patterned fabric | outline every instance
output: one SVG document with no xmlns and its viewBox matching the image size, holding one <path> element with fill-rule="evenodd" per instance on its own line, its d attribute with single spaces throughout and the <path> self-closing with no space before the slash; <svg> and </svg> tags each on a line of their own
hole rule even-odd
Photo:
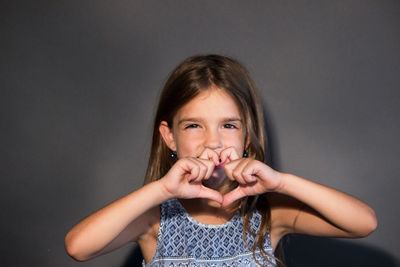
<svg viewBox="0 0 400 267">
<path fill-rule="evenodd" d="M 198 222 L 189 215 L 177 199 L 173 199 L 161 204 L 161 220 L 160 224 L 157 248 L 154 256 L 150 263 L 145 264 L 143 260 L 143 266 L 147 267 L 162 266 L 211 266 L 215 267 L 224 266 L 259 266 L 253 258 L 253 254 L 248 248 L 243 237 L 243 222 L 239 211 L 235 214 L 231 220 L 221 225 L 209 225 Z M 253 232 L 257 232 L 261 222 L 261 216 L 258 212 L 254 212 L 250 221 L 250 226 Z M 273 255 L 269 234 L 267 234 L 264 244 L 265 251 L 271 255 Z M 256 249 L 256 259 L 264 266 L 275 266 L 261 257 L 259 251 Z M 254 243 L 254 237 L 248 233 L 247 241 L 251 248 Z M 274 259 L 269 257 L 270 262 L 276 263 Z"/>
</svg>

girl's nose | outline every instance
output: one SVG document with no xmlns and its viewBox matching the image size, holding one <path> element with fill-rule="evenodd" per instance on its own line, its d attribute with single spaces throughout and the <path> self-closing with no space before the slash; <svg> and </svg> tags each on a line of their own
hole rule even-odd
<svg viewBox="0 0 400 267">
<path fill-rule="evenodd" d="M 217 130 L 211 130 L 211 129 L 207 131 L 205 141 L 205 147 L 214 150 L 222 147 L 222 142 L 219 131 Z"/>
</svg>

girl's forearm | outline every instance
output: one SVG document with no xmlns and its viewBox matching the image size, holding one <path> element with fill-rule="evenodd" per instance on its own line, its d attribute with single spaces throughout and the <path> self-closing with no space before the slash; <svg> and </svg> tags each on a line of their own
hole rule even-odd
<svg viewBox="0 0 400 267">
<path fill-rule="evenodd" d="M 277 192 L 291 196 L 306 204 L 318 212 L 329 221 L 346 232 L 350 233 L 356 237 L 360 237 L 365 236 L 372 232 L 376 228 L 377 224 L 375 213 L 372 208 L 363 202 L 349 195 L 334 189 L 302 178 L 291 174 L 287 174 L 281 173 L 282 185 Z"/>
<path fill-rule="evenodd" d="M 113 241 L 131 222 L 138 218 L 150 209 L 167 200 L 169 196 L 165 194 L 163 186 L 157 181 L 146 185 L 143 187 L 114 202 L 89 216 L 73 227 L 68 233 L 65 238 L 65 244 L 67 252 L 73 257 L 78 260 L 86 260 L 91 258 Z M 137 239 L 141 234 L 141 228 L 139 225 L 131 240 Z"/>
</svg>

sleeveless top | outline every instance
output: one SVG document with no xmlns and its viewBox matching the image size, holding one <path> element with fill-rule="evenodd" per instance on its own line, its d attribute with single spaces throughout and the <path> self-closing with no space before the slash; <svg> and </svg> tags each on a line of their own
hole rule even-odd
<svg viewBox="0 0 400 267">
<path fill-rule="evenodd" d="M 143 261 L 142 265 L 146 267 L 165 266 L 175 267 L 176 266 L 205 266 L 209 267 L 236 266 L 259 266 L 254 259 L 253 252 L 249 250 L 244 240 L 243 229 L 243 222 L 239 211 L 236 212 L 232 219 L 225 223 L 220 225 L 210 225 L 201 223 L 197 221 L 189 215 L 177 199 L 172 199 L 161 204 L 161 217 L 158 237 L 157 248 L 153 259 L 147 264 Z M 253 232 L 257 233 L 261 222 L 261 215 L 258 211 L 254 211 L 250 220 L 249 225 Z M 258 247 L 256 250 L 256 260 L 263 266 L 276 266 L 275 258 L 267 257 L 269 261 L 265 260 L 261 255 Z M 269 233 L 268 231 L 263 244 L 264 249 L 269 255 L 273 255 Z M 249 247 L 253 246 L 255 237 L 248 233 L 246 237 Z"/>
</svg>

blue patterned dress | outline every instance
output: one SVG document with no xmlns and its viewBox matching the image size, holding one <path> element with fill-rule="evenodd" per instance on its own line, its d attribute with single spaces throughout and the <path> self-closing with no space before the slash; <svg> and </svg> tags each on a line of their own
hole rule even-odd
<svg viewBox="0 0 400 267">
<path fill-rule="evenodd" d="M 161 218 L 158 237 L 157 248 L 153 259 L 146 265 L 143 260 L 143 266 L 147 267 L 162 266 L 208 266 L 212 267 L 229 266 L 259 266 L 253 258 L 253 253 L 249 250 L 244 241 L 243 234 L 243 221 L 238 210 L 231 220 L 221 225 L 209 225 L 198 222 L 191 217 L 177 199 L 173 199 L 161 204 Z M 261 216 L 257 211 L 254 212 L 250 221 L 250 226 L 252 231 L 257 232 L 261 222 Z M 275 266 L 275 259 L 269 258 L 271 263 L 262 258 L 259 251 L 256 250 L 256 259 L 264 266 Z M 264 250 L 271 255 L 273 255 L 269 234 L 267 234 L 264 243 Z M 254 243 L 254 236 L 247 234 L 247 241 L 251 248 Z"/>
</svg>

